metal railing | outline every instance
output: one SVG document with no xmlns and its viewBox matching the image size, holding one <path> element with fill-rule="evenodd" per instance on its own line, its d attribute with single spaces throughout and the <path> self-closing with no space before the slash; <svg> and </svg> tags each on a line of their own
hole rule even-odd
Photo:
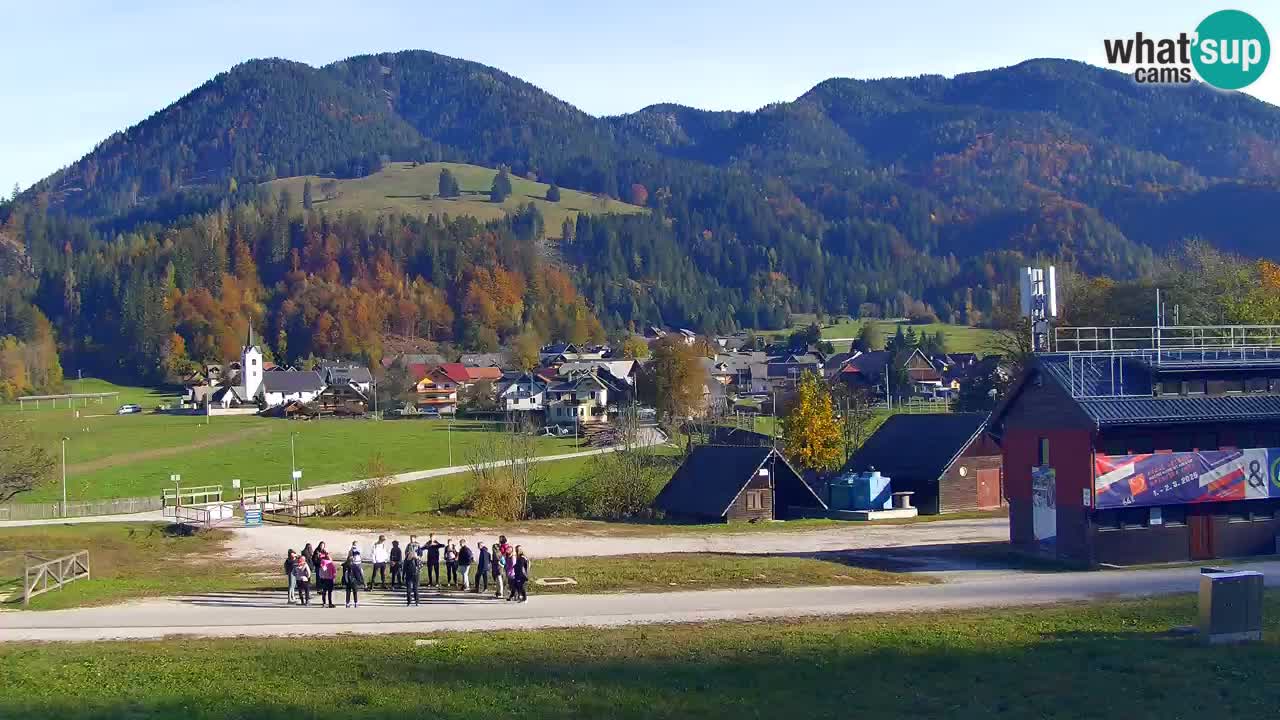
<svg viewBox="0 0 1280 720">
<path fill-rule="evenodd" d="M 1154 351 L 1158 353 L 1173 352 L 1189 354 L 1223 352 L 1237 353 L 1244 350 L 1280 352 L 1280 326 L 1268 325 L 1222 325 L 1218 326 L 1082 327 L 1061 327 L 1054 330 L 1053 350 L 1068 353 L 1084 352 L 1105 353 Z"/>
<path fill-rule="evenodd" d="M 288 484 L 274 484 L 261 486 L 248 487 L 241 490 L 241 504 L 282 503 L 294 499 L 292 486 Z"/>
<path fill-rule="evenodd" d="M 89 551 L 83 550 L 66 556 L 53 559 L 46 559 L 30 553 L 25 553 L 23 592 L 23 605 L 29 605 L 31 598 L 62 587 L 73 581 L 90 578 Z M 30 560 L 37 560 L 36 564 L 31 564 Z"/>
</svg>

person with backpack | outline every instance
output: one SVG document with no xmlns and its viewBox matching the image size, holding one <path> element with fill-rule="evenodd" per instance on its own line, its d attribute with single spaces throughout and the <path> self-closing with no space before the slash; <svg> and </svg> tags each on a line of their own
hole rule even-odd
<svg viewBox="0 0 1280 720">
<path fill-rule="evenodd" d="M 470 571 L 474 560 L 472 551 L 464 539 L 460 540 L 457 556 L 458 580 L 460 590 L 465 591 L 470 590 Z"/>
<path fill-rule="evenodd" d="M 391 586 L 393 590 L 399 589 L 402 581 L 402 564 L 404 556 L 398 540 L 393 540 L 391 546 L 388 556 L 391 576 Z"/>
<path fill-rule="evenodd" d="M 444 548 L 444 559 L 446 567 L 446 577 L 445 586 L 450 587 L 456 587 L 457 583 L 457 550 L 451 538 L 449 538 Z"/>
<path fill-rule="evenodd" d="M 483 543 L 480 542 L 476 568 L 476 576 L 474 590 L 475 593 L 487 592 L 489 583 L 490 563 L 490 554 L 489 547 Z"/>
<path fill-rule="evenodd" d="M 309 587 L 311 575 L 311 569 L 309 564 L 304 557 L 300 556 L 295 560 L 293 573 L 295 585 L 299 600 L 300 606 L 308 606 L 310 599 Z"/>
<path fill-rule="evenodd" d="M 346 607 L 354 606 L 358 609 L 359 591 L 364 585 L 361 553 L 358 544 L 354 542 L 343 564 L 343 583 L 346 590 Z"/>
<path fill-rule="evenodd" d="M 287 604 L 292 605 L 294 601 L 296 585 L 293 571 L 298 555 L 293 549 L 289 549 L 284 563 L 283 568 L 287 583 Z"/>
<path fill-rule="evenodd" d="M 402 566 L 403 582 L 405 590 L 406 605 L 419 605 L 419 586 L 422 561 L 416 552 L 411 552 L 406 555 Z"/>
<path fill-rule="evenodd" d="M 438 586 L 440 582 L 440 551 L 444 546 L 435 540 L 432 533 L 427 542 L 423 547 L 426 553 L 427 577 L 427 585 L 430 587 Z"/>
<path fill-rule="evenodd" d="M 371 553 L 373 565 L 372 571 L 368 579 L 366 590 L 372 591 L 374 584 L 381 575 L 381 587 L 384 591 L 387 587 L 387 565 L 389 558 L 389 551 L 385 540 L 385 536 L 380 535 L 377 542 L 373 546 Z"/>
<path fill-rule="evenodd" d="M 520 546 L 515 546 L 515 559 L 513 571 L 513 595 L 517 597 L 519 602 L 526 602 L 528 598 L 526 588 L 529 577 L 530 565 L 528 560 Z"/>
<path fill-rule="evenodd" d="M 337 569 L 331 558 L 325 552 L 320 561 L 317 577 L 317 582 L 320 594 L 321 606 L 331 608 L 335 607 L 333 603 L 333 594 Z"/>
</svg>

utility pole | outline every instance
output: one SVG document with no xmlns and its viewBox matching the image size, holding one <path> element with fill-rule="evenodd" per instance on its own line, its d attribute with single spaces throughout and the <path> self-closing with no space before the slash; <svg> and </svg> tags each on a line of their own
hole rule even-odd
<svg viewBox="0 0 1280 720">
<path fill-rule="evenodd" d="M 65 436 L 61 438 L 61 469 L 62 491 L 61 516 L 65 518 L 67 515 L 67 500 L 66 477 L 66 444 L 69 438 Z"/>
<path fill-rule="evenodd" d="M 451 431 L 452 425 L 452 415 L 447 420 L 447 434 L 448 456 L 448 466 L 453 467 L 452 458 Z"/>
</svg>

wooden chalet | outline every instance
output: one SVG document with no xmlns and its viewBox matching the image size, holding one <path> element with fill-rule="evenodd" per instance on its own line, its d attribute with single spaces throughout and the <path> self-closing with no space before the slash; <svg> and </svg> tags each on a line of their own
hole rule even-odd
<svg viewBox="0 0 1280 720">
<path fill-rule="evenodd" d="M 827 506 L 785 459 L 771 447 L 704 445 L 694 449 L 656 498 L 655 506 L 675 518 L 699 522 L 725 522 L 775 520 L 790 517 L 793 510 L 826 510 Z"/>
</svg>

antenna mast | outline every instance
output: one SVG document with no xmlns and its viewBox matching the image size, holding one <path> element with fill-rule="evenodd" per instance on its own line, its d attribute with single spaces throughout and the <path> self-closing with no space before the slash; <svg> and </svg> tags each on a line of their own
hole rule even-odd
<svg viewBox="0 0 1280 720">
<path fill-rule="evenodd" d="M 1020 295 L 1022 316 L 1030 319 L 1031 329 L 1032 350 L 1037 353 L 1050 351 L 1050 321 L 1058 317 L 1058 307 L 1056 293 L 1056 268 L 1050 265 L 1047 269 L 1027 267 L 1020 272 Z"/>
</svg>

